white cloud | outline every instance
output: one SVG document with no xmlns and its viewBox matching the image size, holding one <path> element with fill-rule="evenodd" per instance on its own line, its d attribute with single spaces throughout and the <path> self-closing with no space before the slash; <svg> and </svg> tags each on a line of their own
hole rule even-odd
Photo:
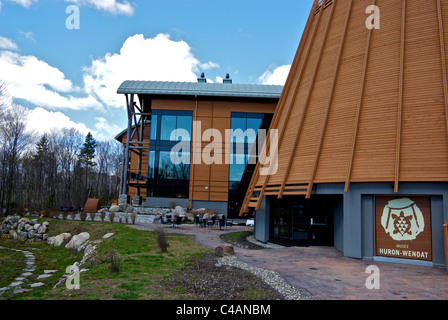
<svg viewBox="0 0 448 320">
<path fill-rule="evenodd" d="M 288 76 L 291 66 L 292 65 L 282 65 L 284 66 L 276 67 L 272 67 L 272 66 L 266 71 L 258 78 L 258 82 L 262 84 L 269 85 L 284 85 Z"/>
<path fill-rule="evenodd" d="M 175 41 L 171 40 L 169 35 L 165 34 L 159 34 L 153 38 L 145 39 L 143 35 L 137 34 L 127 39 L 123 45 L 119 53 L 113 54 L 108 53 L 102 58 L 93 61 L 90 67 L 84 69 L 84 81 L 86 92 L 97 97 L 107 105 L 115 107 L 124 107 L 124 102 L 123 97 L 116 92 L 121 83 L 126 80 L 180 81 L 191 82 L 197 81 L 197 74 L 201 68 L 214 68 L 218 66 L 216 63 L 210 62 L 203 64 L 195 58 L 189 45 L 183 41 Z"/>
<path fill-rule="evenodd" d="M 73 128 L 77 130 L 82 134 L 85 135 L 90 132 L 96 140 L 102 141 L 114 139 L 117 134 L 124 129 L 114 124 L 109 123 L 108 120 L 102 117 L 95 117 L 96 122 L 93 128 L 89 128 L 83 123 L 73 121 L 66 115 L 61 112 L 57 112 L 49 111 L 38 106 L 37 108 L 30 110 L 27 121 L 27 130 L 34 133 L 35 135 L 39 136 L 45 133 L 50 133 L 53 131 L 58 131 L 64 128 L 68 129 Z"/>
<path fill-rule="evenodd" d="M 7 1 L 16 3 L 26 8 L 28 8 L 34 3 L 38 1 L 39 0 L 7 0 Z"/>
<path fill-rule="evenodd" d="M 4 37 L 0 36 L 0 49 L 7 50 L 12 50 L 17 51 L 18 49 L 18 47 L 16 43 L 9 39 Z M 0 3 L 0 9 L 1 7 L 1 1 Z"/>
<path fill-rule="evenodd" d="M 135 10 L 134 6 L 126 0 L 119 1 L 115 0 L 64 0 L 67 2 L 75 4 L 81 6 L 89 6 L 94 8 L 100 11 L 104 11 L 114 15 L 126 15 L 131 16 L 134 14 Z M 22 6 L 25 8 L 29 8 L 34 3 L 36 3 L 40 0 L 7 0 L 5 1 L 13 2 Z M 2 6 L 2 1 L 0 0 L 0 10 Z"/>
<path fill-rule="evenodd" d="M 122 128 L 121 128 L 115 124 L 110 124 L 107 119 L 106 119 L 102 117 L 97 117 L 94 119 L 98 122 L 95 125 L 96 130 L 92 132 L 92 134 L 96 140 L 107 140 L 112 139 L 119 133 L 124 129 Z"/>
<path fill-rule="evenodd" d="M 25 100 L 35 105 L 45 107 L 52 109 L 65 109 L 80 110 L 89 109 L 102 110 L 103 106 L 92 96 L 86 95 L 80 93 L 81 89 L 73 85 L 60 70 L 33 56 L 23 56 L 18 53 L 9 51 L 0 51 L 0 70 L 2 70 L 1 77 L 7 83 L 9 91 L 14 98 Z"/>
<path fill-rule="evenodd" d="M 126 15 L 131 16 L 135 13 L 135 8 L 126 0 L 121 1 L 113 0 L 65 0 L 65 1 L 81 6 L 86 5 L 94 8 L 98 10 L 107 12 L 114 15 Z"/>
<path fill-rule="evenodd" d="M 30 111 L 28 118 L 28 122 L 27 129 L 33 131 L 39 135 L 46 133 L 49 133 L 53 130 L 58 130 L 64 128 L 75 128 L 83 134 L 87 134 L 90 130 L 84 124 L 80 123 L 76 123 L 72 121 L 69 117 L 60 112 L 56 112 L 48 111 L 40 107 L 38 107 Z"/>
</svg>

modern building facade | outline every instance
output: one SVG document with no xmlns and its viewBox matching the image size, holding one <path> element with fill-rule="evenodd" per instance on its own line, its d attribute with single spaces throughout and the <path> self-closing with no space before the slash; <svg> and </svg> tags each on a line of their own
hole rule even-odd
<svg viewBox="0 0 448 320">
<path fill-rule="evenodd" d="M 146 202 L 147 207 L 168 207 L 173 203 L 186 207 L 211 209 L 231 217 L 238 217 L 239 213 L 257 158 L 257 146 L 264 144 L 258 140 L 258 133 L 268 129 L 283 87 L 279 86 L 233 84 L 229 76 L 221 83 L 206 83 L 204 77 L 200 77 L 196 83 L 176 82 L 126 81 L 118 89 L 118 94 L 123 94 L 126 98 L 128 113 L 128 128 L 115 137 L 126 147 L 122 193 Z"/>
<path fill-rule="evenodd" d="M 448 220 L 448 5 L 447 1 L 389 0 L 320 0 L 315 2 L 311 12 L 270 128 L 278 130 L 278 169 L 270 174 L 259 174 L 262 164 L 257 164 L 240 213 L 255 209 L 255 236 L 258 240 L 277 242 L 288 245 L 323 245 L 336 247 L 348 257 L 436 266 L 444 266 L 443 222 Z M 267 138 L 266 147 L 273 143 Z"/>
</svg>

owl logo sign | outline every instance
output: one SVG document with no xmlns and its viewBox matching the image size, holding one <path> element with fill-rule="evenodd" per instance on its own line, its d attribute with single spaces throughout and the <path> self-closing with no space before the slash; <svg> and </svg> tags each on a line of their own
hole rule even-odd
<svg viewBox="0 0 448 320">
<path fill-rule="evenodd" d="M 431 205 L 431 198 L 422 196 L 399 197 L 385 196 L 375 196 L 376 244 L 376 256 L 382 256 L 432 261 L 432 256 Z"/>
<path fill-rule="evenodd" d="M 403 198 L 401 199 L 396 199 L 389 201 L 387 205 L 383 208 L 383 213 L 381 217 L 381 223 L 386 233 L 390 235 L 395 241 L 411 240 L 415 240 L 420 233 L 424 231 L 425 225 L 423 214 L 415 202 L 408 198 Z"/>
</svg>

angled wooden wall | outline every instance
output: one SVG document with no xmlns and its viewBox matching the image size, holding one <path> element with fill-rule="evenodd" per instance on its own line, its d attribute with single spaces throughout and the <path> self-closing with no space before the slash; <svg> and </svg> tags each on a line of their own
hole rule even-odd
<svg viewBox="0 0 448 320">
<path fill-rule="evenodd" d="M 315 2 L 274 117 L 271 129 L 279 129 L 278 172 L 270 175 L 258 175 L 261 165 L 258 165 L 241 211 L 246 213 L 249 207 L 259 208 L 265 195 L 274 195 L 280 198 L 286 195 L 304 195 L 310 198 L 313 185 L 317 183 L 344 183 L 346 193 L 353 182 L 393 182 L 397 193 L 400 182 L 448 181 L 448 81 L 447 76 L 448 50 L 448 2 L 441 0 L 321 0 Z M 369 16 L 365 8 L 374 4 L 380 9 L 380 29 L 368 29 L 365 22 Z"/>
</svg>

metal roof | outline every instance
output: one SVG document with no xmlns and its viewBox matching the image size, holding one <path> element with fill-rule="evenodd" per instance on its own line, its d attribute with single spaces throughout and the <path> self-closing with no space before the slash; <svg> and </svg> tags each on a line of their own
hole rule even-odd
<svg viewBox="0 0 448 320">
<path fill-rule="evenodd" d="M 120 86 L 117 91 L 118 94 L 137 94 L 160 95 L 202 96 L 213 97 L 232 97 L 255 98 L 280 98 L 284 86 L 276 85 L 237 84 L 223 83 L 210 83 L 188 82 L 144 81 L 125 81 Z"/>
</svg>

